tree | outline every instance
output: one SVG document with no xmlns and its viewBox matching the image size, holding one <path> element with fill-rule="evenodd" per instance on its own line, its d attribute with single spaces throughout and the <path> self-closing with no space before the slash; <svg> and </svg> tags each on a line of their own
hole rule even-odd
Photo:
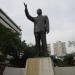
<svg viewBox="0 0 75 75">
<path fill-rule="evenodd" d="M 21 48 L 21 40 L 19 36 L 20 36 L 20 34 L 16 32 L 13 32 L 11 29 L 7 28 L 0 23 L 0 52 L 2 52 L 4 57 L 6 57 L 6 55 L 9 55 L 7 54 L 14 56 L 14 57 L 18 56 Z"/>
<path fill-rule="evenodd" d="M 66 66 L 72 66 L 73 63 L 72 62 L 74 56 L 72 55 L 74 54 L 68 54 L 64 56 L 64 62 Z"/>
<path fill-rule="evenodd" d="M 31 47 L 26 44 L 24 39 L 24 41 L 21 41 L 21 38 L 19 36 L 21 35 L 19 33 L 15 32 L 14 33 L 11 29 L 7 28 L 1 24 L 0 25 L 0 52 L 2 52 L 3 56 L 0 57 L 2 60 L 2 61 L 6 61 L 5 60 L 7 55 L 13 56 L 13 58 L 14 59 L 10 60 L 10 64 L 16 67 L 19 67 L 17 66 L 22 67 L 25 65 L 26 59 L 30 57 L 34 57 L 36 53 L 35 52 L 34 46 Z M 23 54 L 22 58 L 20 58 L 20 53 L 24 53 Z M 3 59 L 4 57 L 5 59 Z"/>
</svg>

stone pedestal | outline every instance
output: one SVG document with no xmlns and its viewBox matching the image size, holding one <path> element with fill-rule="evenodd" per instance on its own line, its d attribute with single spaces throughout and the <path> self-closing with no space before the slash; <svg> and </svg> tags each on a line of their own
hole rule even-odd
<svg viewBox="0 0 75 75">
<path fill-rule="evenodd" d="M 51 60 L 50 57 L 44 57 L 40 58 L 30 58 L 27 60 L 26 67 L 26 74 L 24 75 L 54 75 L 53 65 Z"/>
</svg>

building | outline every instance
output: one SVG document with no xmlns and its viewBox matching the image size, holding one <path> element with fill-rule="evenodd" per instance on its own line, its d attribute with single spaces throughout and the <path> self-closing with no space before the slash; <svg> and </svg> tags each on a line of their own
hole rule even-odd
<svg viewBox="0 0 75 75">
<path fill-rule="evenodd" d="M 51 54 L 51 44 L 47 44 L 47 48 L 49 52 L 50 56 Z"/>
<path fill-rule="evenodd" d="M 15 21 L 12 21 L 10 17 L 1 9 L 0 10 L 0 23 L 6 27 L 14 31 L 15 32 L 17 32 L 21 34 L 21 29 L 17 26 L 18 25 L 13 22 Z"/>
<path fill-rule="evenodd" d="M 64 56 L 66 53 L 66 47 L 65 42 L 58 41 L 55 43 L 53 43 L 54 55 L 59 56 Z"/>
</svg>

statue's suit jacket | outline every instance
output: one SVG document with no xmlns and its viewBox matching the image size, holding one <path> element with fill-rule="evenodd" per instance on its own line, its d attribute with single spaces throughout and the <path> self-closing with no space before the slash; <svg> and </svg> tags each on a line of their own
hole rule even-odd
<svg viewBox="0 0 75 75">
<path fill-rule="evenodd" d="M 30 16 L 30 15 L 27 8 L 25 9 L 25 13 L 27 17 L 27 18 L 33 22 L 34 22 L 34 32 L 41 32 L 41 31 L 45 32 L 49 32 L 49 21 L 47 16 L 42 16 L 42 15 L 35 17 Z"/>
</svg>

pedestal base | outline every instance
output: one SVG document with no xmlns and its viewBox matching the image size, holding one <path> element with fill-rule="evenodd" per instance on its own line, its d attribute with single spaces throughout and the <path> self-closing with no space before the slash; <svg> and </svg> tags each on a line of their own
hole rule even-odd
<svg viewBox="0 0 75 75">
<path fill-rule="evenodd" d="M 26 67 L 26 75 L 54 75 L 54 72 L 52 62 L 50 57 L 43 57 L 41 58 L 30 58 L 27 60 Z"/>
</svg>

